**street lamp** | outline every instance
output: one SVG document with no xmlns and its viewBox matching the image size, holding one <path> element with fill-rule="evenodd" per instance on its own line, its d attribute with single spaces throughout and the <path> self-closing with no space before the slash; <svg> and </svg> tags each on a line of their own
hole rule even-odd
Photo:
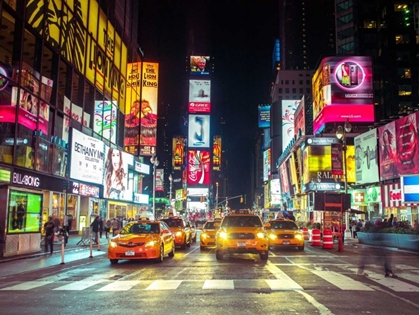
<svg viewBox="0 0 420 315">
<path fill-rule="evenodd" d="M 155 202 L 156 183 L 156 168 L 159 164 L 159 162 L 156 156 L 154 155 L 153 154 L 149 161 L 152 163 L 153 167 L 153 209 L 152 207 L 153 218 L 156 219 Z"/>
<path fill-rule="evenodd" d="M 172 202 L 172 188 L 173 178 L 171 173 L 169 176 L 170 187 L 169 194 L 170 206 Z"/>
<path fill-rule="evenodd" d="M 344 184 L 344 188 L 345 194 L 346 196 L 348 192 L 347 175 L 347 160 L 346 156 L 347 146 L 346 140 L 347 142 L 346 134 L 350 132 L 351 132 L 352 126 L 347 119 L 344 125 L 344 130 L 341 125 L 337 127 L 336 136 L 340 141 L 342 141 L 343 147 L 342 145 L 344 155 L 343 168 Z M 342 222 L 341 222 L 340 226 L 340 230 L 341 234 L 339 240 L 339 251 L 343 251 L 343 239 Z M 348 228 L 349 226 L 348 220 L 349 221 L 348 213 L 346 210 L 345 219 L 345 223 L 346 227 L 345 234 L 347 240 L 348 235 L 350 231 Z M 341 207 L 341 221 L 342 219 L 343 213 L 343 207 Z"/>
</svg>

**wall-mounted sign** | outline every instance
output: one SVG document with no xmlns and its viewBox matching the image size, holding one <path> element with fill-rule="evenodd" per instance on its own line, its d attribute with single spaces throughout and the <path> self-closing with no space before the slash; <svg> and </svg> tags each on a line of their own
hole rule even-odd
<svg viewBox="0 0 420 315">
<path fill-rule="evenodd" d="M 10 183 L 11 179 L 12 170 L 6 168 L 0 167 L 0 182 L 3 182 Z"/>
<path fill-rule="evenodd" d="M 12 176 L 12 184 L 23 186 L 30 188 L 38 189 L 42 189 L 54 191 L 61 191 L 67 187 L 67 183 L 65 180 L 37 173 L 26 170 L 14 168 Z"/>
<path fill-rule="evenodd" d="M 100 189 L 99 187 L 82 183 L 71 181 L 69 186 L 68 188 L 68 192 L 73 194 L 90 197 L 99 198 L 100 196 Z"/>
<path fill-rule="evenodd" d="M 150 174 L 150 165 L 146 164 L 136 161 L 134 161 L 134 169 L 136 172 L 148 175 Z"/>
</svg>

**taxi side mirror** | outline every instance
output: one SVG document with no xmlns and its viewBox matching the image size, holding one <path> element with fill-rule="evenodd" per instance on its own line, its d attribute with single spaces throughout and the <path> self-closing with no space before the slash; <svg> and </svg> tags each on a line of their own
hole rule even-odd
<svg viewBox="0 0 420 315">
<path fill-rule="evenodd" d="M 271 228 L 270 222 L 269 224 L 268 222 L 264 224 L 264 228 L 268 228 L 267 229 Z"/>
<path fill-rule="evenodd" d="M 166 229 L 165 229 L 161 232 L 166 233 L 170 233 L 170 230 Z"/>
</svg>

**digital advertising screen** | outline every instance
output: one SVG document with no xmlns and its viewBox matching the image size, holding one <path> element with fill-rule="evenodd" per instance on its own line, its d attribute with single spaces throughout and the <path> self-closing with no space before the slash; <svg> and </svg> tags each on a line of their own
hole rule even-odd
<svg viewBox="0 0 420 315">
<path fill-rule="evenodd" d="M 282 193 L 291 195 L 290 194 L 289 179 L 286 162 L 285 160 L 280 166 L 279 173 L 280 177 L 281 189 Z"/>
<path fill-rule="evenodd" d="M 194 185 L 203 184 L 207 185 L 210 184 L 210 151 L 206 150 L 188 150 L 188 164 L 187 185 Z"/>
<path fill-rule="evenodd" d="M 193 75 L 209 75 L 210 73 L 210 66 L 211 68 L 210 61 L 210 56 L 190 56 L 190 74 Z"/>
<path fill-rule="evenodd" d="M 93 126 L 95 132 L 102 136 L 106 139 L 111 141 L 112 143 L 116 143 L 116 138 L 118 126 L 117 124 L 118 116 L 118 108 L 116 103 L 109 101 L 95 101 L 94 123 Z"/>
<path fill-rule="evenodd" d="M 222 170 L 221 169 L 222 153 L 222 140 L 221 136 L 214 136 L 213 139 L 213 170 L 218 171 Z"/>
<path fill-rule="evenodd" d="M 184 137 L 182 136 L 174 136 L 172 140 L 172 148 L 173 152 L 172 153 L 172 166 L 173 170 L 181 170 L 182 166 L 184 162 L 185 147 L 184 142 Z"/>
<path fill-rule="evenodd" d="M 211 109 L 211 80 L 189 80 L 189 103 L 188 111 L 191 113 L 210 113 Z"/>
<path fill-rule="evenodd" d="M 71 154 L 70 165 L 70 177 L 77 180 L 102 185 L 103 181 L 103 175 L 105 159 L 105 146 L 103 142 L 97 139 L 84 134 L 81 132 L 73 128 L 72 133 L 71 146 L 70 150 Z"/>
<path fill-rule="evenodd" d="M 344 122 L 348 119 L 351 122 L 374 122 L 373 93 L 372 60 L 369 56 L 335 56 L 322 59 L 318 68 L 312 78 L 313 115 L 314 119 L 313 129 L 315 133 L 322 128 L 325 123 L 332 122 Z"/>
<path fill-rule="evenodd" d="M 188 133 L 188 148 L 210 148 L 210 115 L 205 115 L 189 114 Z"/>
<path fill-rule="evenodd" d="M 300 193 L 301 189 L 300 181 L 300 177 L 298 173 L 297 161 L 295 156 L 295 152 L 293 152 L 291 153 L 290 162 L 290 174 L 291 184 L 293 185 L 294 189 L 294 193 Z"/>
<path fill-rule="evenodd" d="M 280 180 L 279 178 L 275 178 L 270 181 L 270 191 L 271 201 L 271 205 L 281 205 L 281 199 L 282 201 L 281 195 Z"/>
<path fill-rule="evenodd" d="M 285 149 L 290 143 L 293 138 L 295 133 L 294 128 L 295 123 L 294 122 L 294 116 L 295 112 L 299 105 L 300 101 L 301 100 L 282 100 L 282 146 L 283 152 Z"/>
<path fill-rule="evenodd" d="M 271 105 L 259 105 L 258 108 L 258 128 L 270 128 L 270 111 Z"/>
<path fill-rule="evenodd" d="M 90 126 L 90 114 L 87 114 L 89 113 L 83 111 L 83 108 L 73 103 L 65 96 L 64 97 L 64 113 L 65 113 L 63 125 L 62 138 L 64 141 L 68 142 L 69 136 L 70 127 L 71 123 L 70 122 L 70 118 L 75 120 L 80 123 L 89 128 Z"/>
<path fill-rule="evenodd" d="M 269 178 L 271 174 L 271 149 L 268 149 L 263 152 L 263 181 L 268 181 Z"/>
<path fill-rule="evenodd" d="M 303 96 L 298 106 L 295 111 L 294 116 L 294 136 L 299 137 L 299 129 L 300 131 L 300 135 L 304 135 L 306 134 L 305 125 L 306 121 L 305 120 L 305 110 L 306 112 L 305 103 L 305 97 Z"/>
<path fill-rule="evenodd" d="M 372 129 L 354 138 L 355 153 L 356 163 L 356 184 L 374 183 L 379 181 L 378 149 L 377 140 L 378 129 Z"/>
</svg>

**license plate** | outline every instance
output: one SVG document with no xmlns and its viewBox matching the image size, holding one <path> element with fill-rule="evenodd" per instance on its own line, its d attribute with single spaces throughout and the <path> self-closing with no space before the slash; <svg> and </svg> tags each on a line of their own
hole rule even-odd
<svg viewBox="0 0 420 315">
<path fill-rule="evenodd" d="M 283 241 L 283 245 L 288 245 L 291 243 L 288 241 Z"/>
<path fill-rule="evenodd" d="M 246 247 L 246 242 L 238 242 L 237 245 L 239 247 Z"/>
<path fill-rule="evenodd" d="M 126 251 L 125 254 L 127 256 L 134 256 L 135 254 L 134 250 L 128 250 L 130 251 Z"/>
</svg>

